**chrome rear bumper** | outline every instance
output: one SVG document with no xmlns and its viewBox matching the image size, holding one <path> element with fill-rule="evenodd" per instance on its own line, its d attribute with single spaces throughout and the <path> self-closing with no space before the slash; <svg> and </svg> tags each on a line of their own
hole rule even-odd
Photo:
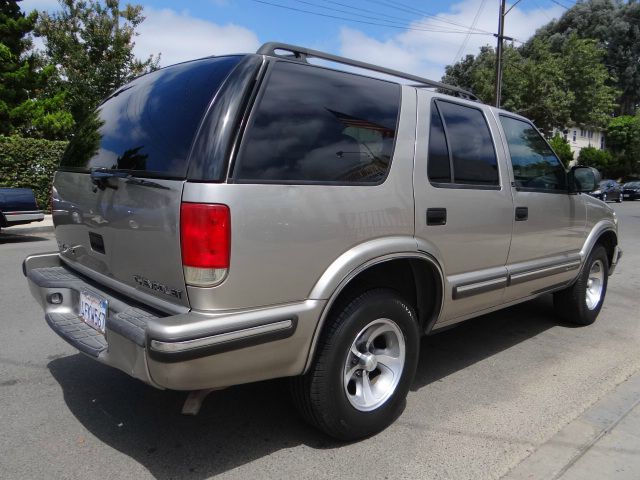
<svg viewBox="0 0 640 480">
<path fill-rule="evenodd" d="M 302 373 L 309 353 L 311 341 L 324 301 L 314 300 L 271 307 L 229 312 L 190 312 L 176 315 L 160 312 L 138 303 L 85 277 L 61 262 L 57 253 L 29 256 L 23 264 L 23 270 L 28 279 L 31 292 L 44 309 L 46 321 L 55 332 L 83 353 L 156 387 L 183 390 L 192 390 L 221 387 Z M 80 293 L 84 289 L 108 301 L 108 315 L 104 334 L 85 323 L 78 312 Z"/>
</svg>

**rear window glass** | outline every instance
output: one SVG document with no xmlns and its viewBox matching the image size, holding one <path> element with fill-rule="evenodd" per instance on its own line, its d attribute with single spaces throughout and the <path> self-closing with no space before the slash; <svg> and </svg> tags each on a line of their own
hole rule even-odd
<svg viewBox="0 0 640 480">
<path fill-rule="evenodd" d="M 312 66 L 277 61 L 270 74 L 267 85 L 247 129 L 234 174 L 235 180 L 251 182 L 279 182 L 302 183 L 306 182 L 375 184 L 384 180 L 390 165 L 396 131 L 400 100 L 400 85 L 384 81 Z"/>
<path fill-rule="evenodd" d="M 189 150 L 198 125 L 211 99 L 242 56 L 228 56 L 193 61 L 162 69 L 140 77 L 116 91 L 81 125 L 67 148 L 60 165 L 62 169 L 81 169 L 102 168 L 124 170 L 162 176 L 182 178 L 186 176 Z"/>
<path fill-rule="evenodd" d="M 487 186 L 498 186 L 499 182 L 498 175 L 497 159 L 489 128 L 481 110 L 458 104 L 445 101 L 436 101 L 435 103 L 441 115 L 447 142 L 452 160 L 452 183 L 459 184 Z"/>
</svg>

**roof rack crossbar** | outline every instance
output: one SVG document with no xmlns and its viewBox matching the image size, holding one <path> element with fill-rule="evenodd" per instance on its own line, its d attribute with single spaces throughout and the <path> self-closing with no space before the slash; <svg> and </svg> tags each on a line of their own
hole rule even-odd
<svg viewBox="0 0 640 480">
<path fill-rule="evenodd" d="M 471 100 L 479 101 L 478 97 L 472 93 L 461 88 L 418 76 L 364 62 L 359 61 L 323 52 L 293 45 L 276 42 L 269 42 L 264 44 L 257 50 L 257 54 L 277 57 L 292 58 L 289 56 L 285 56 L 277 54 L 277 50 L 281 50 L 293 53 L 292 57 L 300 61 L 306 61 L 307 57 L 312 57 L 381 73 L 395 77 L 410 80 L 418 83 L 423 86 L 445 90 L 455 93 L 459 97 Z"/>
</svg>

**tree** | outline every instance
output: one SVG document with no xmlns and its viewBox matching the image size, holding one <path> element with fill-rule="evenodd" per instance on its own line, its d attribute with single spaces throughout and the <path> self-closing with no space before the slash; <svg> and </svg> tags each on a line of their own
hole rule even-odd
<svg viewBox="0 0 640 480">
<path fill-rule="evenodd" d="M 504 64 L 502 102 L 503 107 L 532 119 L 541 130 L 548 132 L 555 128 L 563 128 L 571 122 L 603 127 L 615 106 L 614 101 L 617 93 L 608 83 L 611 79 L 602 62 L 604 50 L 592 40 L 578 38 L 574 35 L 565 42 L 560 51 L 555 51 L 550 40 L 537 38 L 518 48 L 509 45 L 504 51 Z M 447 67 L 442 81 L 470 89 L 485 101 L 494 99 L 495 65 L 495 53 L 491 47 L 483 47 L 476 57 L 469 55 L 461 62 Z"/>
<path fill-rule="evenodd" d="M 561 160 L 565 167 L 568 167 L 570 162 L 574 159 L 572 151 L 569 144 L 563 137 L 556 133 L 549 141 L 551 146 L 558 157 Z"/>
<path fill-rule="evenodd" d="M 80 122 L 88 116 L 108 94 L 137 76 L 157 68 L 159 57 L 152 56 L 145 60 L 135 58 L 133 51 L 136 29 L 144 19 L 141 6 L 126 4 L 122 10 L 118 0 L 105 0 L 104 4 L 95 0 L 61 0 L 61 10 L 51 14 L 42 11 L 36 27 L 36 34 L 43 37 L 46 47 L 46 54 L 57 67 L 67 93 L 66 102 L 76 122 Z"/>
<path fill-rule="evenodd" d="M 616 162 L 616 173 L 621 176 L 640 172 L 640 116 L 620 116 L 610 120 L 607 131 L 607 146 L 615 156 Z"/>
<path fill-rule="evenodd" d="M 0 0 L 0 134 L 5 135 L 17 133 L 27 136 L 51 138 L 58 138 L 64 135 L 64 131 L 69 129 L 73 123 L 69 114 L 64 110 L 62 94 L 49 92 L 47 87 L 54 72 L 53 67 L 44 65 L 38 55 L 31 51 L 32 42 L 29 36 L 33 29 L 37 18 L 36 11 L 26 16 L 21 10 L 16 0 Z"/>
<path fill-rule="evenodd" d="M 537 31 L 535 37 L 539 39 L 549 39 L 555 51 L 560 51 L 571 36 L 576 36 L 581 39 L 594 39 L 605 52 L 603 62 L 613 79 L 612 85 L 618 90 L 617 111 L 621 114 L 633 114 L 640 102 L 640 33 L 638 26 L 640 19 L 640 3 L 633 1 L 624 2 L 619 0 L 589 0 L 576 3 L 557 20 L 551 22 Z"/>
<path fill-rule="evenodd" d="M 604 150 L 600 150 L 594 147 L 585 147 L 580 150 L 578 158 L 578 163 L 581 165 L 590 166 L 599 170 L 604 177 L 617 176 L 617 166 L 610 152 Z"/>
</svg>

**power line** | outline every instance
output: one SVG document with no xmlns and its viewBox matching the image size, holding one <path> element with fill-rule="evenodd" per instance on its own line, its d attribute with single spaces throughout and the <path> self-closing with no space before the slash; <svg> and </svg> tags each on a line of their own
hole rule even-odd
<svg viewBox="0 0 640 480">
<path fill-rule="evenodd" d="M 439 27 L 429 20 L 425 21 L 420 20 L 416 20 L 412 18 L 404 17 L 397 16 L 384 13 L 384 14 L 377 12 L 373 10 L 360 8 L 354 6 L 339 2 L 330 0 L 325 0 L 325 4 L 326 3 L 332 4 L 349 8 L 353 10 L 369 13 L 376 15 L 379 19 L 383 14 L 383 18 L 390 18 L 406 22 L 410 21 L 412 25 L 415 25 L 427 27 Z M 480 29 L 473 28 L 472 30 L 484 33 L 491 33 Z M 465 30 L 460 32 L 463 33 L 467 31 Z"/>
<path fill-rule="evenodd" d="M 569 10 L 570 7 L 568 7 L 565 5 L 556 0 L 551 0 L 553 3 L 567 10 Z"/>
<path fill-rule="evenodd" d="M 452 65 L 454 65 L 456 61 L 461 55 L 466 47 L 471 34 L 472 29 L 474 29 L 479 19 L 481 13 L 485 5 L 486 0 L 482 0 L 477 12 L 475 16 L 468 32 L 463 41 L 452 62 Z"/>
<path fill-rule="evenodd" d="M 406 24 L 387 20 L 383 17 L 377 16 L 371 16 L 359 14 L 357 15 L 347 10 L 337 9 L 333 7 L 329 7 L 324 5 L 319 5 L 313 2 L 308 1 L 304 0 L 294 0 L 300 3 L 311 6 L 315 8 L 323 9 L 328 10 L 332 12 L 344 13 L 348 15 L 355 16 L 361 18 L 379 21 L 404 27 L 406 27 Z M 443 32 L 443 29 L 440 27 L 430 28 L 422 27 L 427 31 L 439 32 Z M 466 33 L 462 30 L 459 30 L 458 33 Z M 329 2 L 332 3 L 339 3 L 337 2 Z M 445 29 L 444 32 L 448 32 Z"/>
<path fill-rule="evenodd" d="M 369 0 L 372 2 L 395 10 L 399 10 L 413 14 L 415 14 L 434 19 L 432 21 L 437 21 L 466 29 L 470 28 L 469 27 L 454 21 L 443 18 L 441 16 L 430 14 L 423 10 L 420 10 L 397 1 Z M 492 34 L 494 33 L 481 29 L 475 29 L 487 34 Z"/>
<path fill-rule="evenodd" d="M 294 7 L 270 2 L 265 0 L 251 0 L 254 2 L 280 8 L 318 16 L 335 19 L 352 22 L 385 27 L 403 30 L 408 30 L 428 32 L 447 33 L 454 33 L 456 34 L 465 33 L 458 30 L 439 30 L 396 25 L 348 18 L 342 16 L 322 13 Z M 481 32 L 472 32 L 472 34 L 487 35 L 494 35 L 488 31 L 487 33 Z"/>
</svg>

